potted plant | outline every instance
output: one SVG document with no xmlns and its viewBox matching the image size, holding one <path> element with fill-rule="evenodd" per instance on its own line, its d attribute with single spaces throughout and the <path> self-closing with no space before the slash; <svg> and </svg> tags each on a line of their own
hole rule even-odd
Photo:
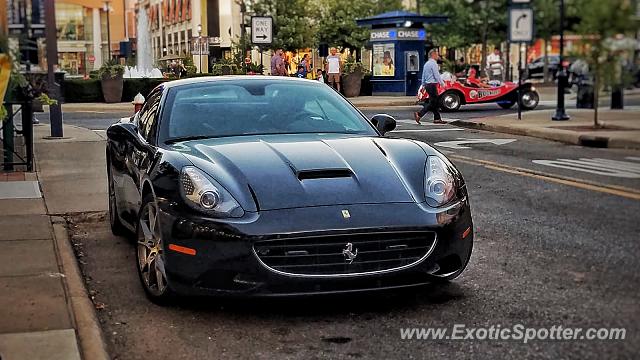
<svg viewBox="0 0 640 360">
<path fill-rule="evenodd" d="M 247 64 L 247 74 L 250 75 L 262 75 L 264 72 L 264 66 L 256 63 L 255 62 L 251 62 L 253 63 Z"/>
<path fill-rule="evenodd" d="M 351 56 L 344 64 L 344 70 L 342 82 L 342 88 L 343 92 L 346 97 L 354 97 L 359 96 L 361 88 L 361 84 L 362 80 L 367 72 L 362 63 L 357 61 Z"/>
<path fill-rule="evenodd" d="M 102 90 L 105 102 L 110 103 L 120 102 L 122 97 L 123 87 L 123 79 L 124 67 L 112 61 L 108 61 L 103 64 L 98 73 L 101 83 Z"/>
</svg>

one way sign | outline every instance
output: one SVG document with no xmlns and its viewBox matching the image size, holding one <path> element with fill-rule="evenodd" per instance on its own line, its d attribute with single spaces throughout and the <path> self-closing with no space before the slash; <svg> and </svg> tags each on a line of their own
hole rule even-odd
<svg viewBox="0 0 640 360">
<path fill-rule="evenodd" d="M 273 25 L 273 21 L 272 17 L 255 16 L 251 18 L 251 26 L 252 44 L 271 44 L 273 39 L 272 33 Z"/>
<path fill-rule="evenodd" d="M 509 41 L 514 43 L 523 42 L 533 42 L 534 33 L 534 25 L 533 10 L 530 8 L 523 8 L 515 7 L 509 9 Z"/>
</svg>

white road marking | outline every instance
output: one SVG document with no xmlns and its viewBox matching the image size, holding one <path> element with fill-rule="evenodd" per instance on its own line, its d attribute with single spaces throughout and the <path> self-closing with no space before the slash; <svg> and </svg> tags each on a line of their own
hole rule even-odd
<svg viewBox="0 0 640 360">
<path fill-rule="evenodd" d="M 421 121 L 421 124 L 417 124 L 414 119 L 400 119 L 395 121 L 398 123 L 404 123 L 422 126 L 436 126 L 447 125 L 445 124 L 433 124 L 432 120 L 425 120 Z M 449 122 L 453 122 L 458 120 L 460 119 L 441 119 L 447 123 Z"/>
<path fill-rule="evenodd" d="M 480 144 L 487 143 L 497 145 L 503 145 L 511 143 L 516 141 L 516 139 L 472 139 L 458 138 L 458 140 L 450 141 L 440 142 L 433 144 L 436 146 L 449 148 L 454 149 L 470 149 L 470 146 L 464 146 L 464 144 Z"/>
<path fill-rule="evenodd" d="M 581 158 L 579 159 L 567 159 L 545 160 L 533 160 L 532 162 L 537 164 L 583 172 L 599 175 L 624 178 L 640 178 L 640 162 L 632 162 L 598 158 Z M 634 157 L 627 157 L 626 159 L 631 160 L 640 161 L 640 158 Z"/>
<path fill-rule="evenodd" d="M 424 129 L 404 130 L 396 130 L 392 131 L 392 133 L 396 133 L 415 132 L 434 132 L 455 131 L 464 131 L 464 129 L 460 128 L 438 128 L 436 129 Z"/>
</svg>

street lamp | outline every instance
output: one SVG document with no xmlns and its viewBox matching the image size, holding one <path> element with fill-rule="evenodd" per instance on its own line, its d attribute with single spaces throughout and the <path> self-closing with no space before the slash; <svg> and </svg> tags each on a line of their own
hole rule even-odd
<svg viewBox="0 0 640 360">
<path fill-rule="evenodd" d="M 564 33 L 565 11 L 564 0 L 560 0 L 560 38 L 559 61 L 559 71 L 557 77 L 558 84 L 557 85 L 557 102 L 556 111 L 552 118 L 555 121 L 565 121 L 571 118 L 565 113 L 564 95 L 567 79 L 567 75 L 564 63 L 563 53 L 564 49 Z"/>
<path fill-rule="evenodd" d="M 110 1 L 108 0 L 109 1 L 104 1 L 104 5 L 103 10 L 104 10 L 106 14 L 107 28 L 107 38 L 108 56 L 108 60 L 111 60 L 111 51 L 110 30 L 110 14 L 109 16 L 110 11 L 110 7 L 109 5 Z"/>
<path fill-rule="evenodd" d="M 202 25 L 200 24 L 197 25 L 198 39 L 198 44 L 199 64 L 199 73 L 202 73 L 202 35 L 201 37 L 202 29 Z"/>
</svg>

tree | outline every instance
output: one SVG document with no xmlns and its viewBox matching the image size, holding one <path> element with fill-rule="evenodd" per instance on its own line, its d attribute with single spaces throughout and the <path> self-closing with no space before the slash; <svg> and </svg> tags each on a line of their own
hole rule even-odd
<svg viewBox="0 0 640 360">
<path fill-rule="evenodd" d="M 316 44 L 323 43 L 333 46 L 355 50 L 359 49 L 364 46 L 369 38 L 369 29 L 360 27 L 356 23 L 356 19 L 372 16 L 389 11 L 401 9 L 401 0 L 382 0 L 378 1 L 374 0 L 320 0 L 319 8 L 320 9 L 320 17 L 315 28 L 315 40 Z"/>
<path fill-rule="evenodd" d="M 598 95 L 603 82 L 611 84 L 619 66 L 619 57 L 624 50 L 616 47 L 619 42 L 614 38 L 623 39 L 625 34 L 633 36 L 638 29 L 638 20 L 634 17 L 635 11 L 630 0 L 578 0 L 578 7 L 583 10 L 581 20 L 576 28 L 577 32 L 584 36 L 583 41 L 588 44 L 587 59 L 594 78 L 594 127 L 600 127 L 598 120 Z"/>
<path fill-rule="evenodd" d="M 543 77 L 544 81 L 549 81 L 548 62 L 548 43 L 553 35 L 558 33 L 559 13 L 559 9 L 558 0 L 537 0 L 533 3 L 536 32 L 537 37 L 543 39 L 544 43 L 544 49 L 543 50 L 544 58 Z"/>
<path fill-rule="evenodd" d="M 422 12 L 431 15 L 444 15 L 449 17 L 449 22 L 442 24 L 435 24 L 429 27 L 429 32 L 434 43 L 454 48 L 466 47 L 471 44 L 481 42 L 482 38 L 476 27 L 482 23 L 480 15 L 474 11 L 471 4 L 465 1 L 453 0 L 443 0 L 437 2 L 433 1 L 425 2 L 423 0 L 421 6 Z"/>
<path fill-rule="evenodd" d="M 306 0 L 246 0 L 246 4 L 249 10 L 258 16 L 273 16 L 273 42 L 270 47 L 273 49 L 282 48 L 286 50 L 296 50 L 302 48 L 310 47 L 313 43 L 313 32 L 312 23 L 309 12 L 311 8 Z"/>
<path fill-rule="evenodd" d="M 450 47 L 464 47 L 474 43 L 482 43 L 482 52 L 481 69 L 483 73 L 486 64 L 487 48 L 489 42 L 502 42 L 506 40 L 507 20 L 507 2 L 499 0 L 448 0 L 434 1 L 421 0 L 420 8 L 425 9 L 423 13 L 447 15 L 450 20 L 445 24 L 436 24 L 430 28 L 434 44 L 443 45 Z"/>
</svg>

